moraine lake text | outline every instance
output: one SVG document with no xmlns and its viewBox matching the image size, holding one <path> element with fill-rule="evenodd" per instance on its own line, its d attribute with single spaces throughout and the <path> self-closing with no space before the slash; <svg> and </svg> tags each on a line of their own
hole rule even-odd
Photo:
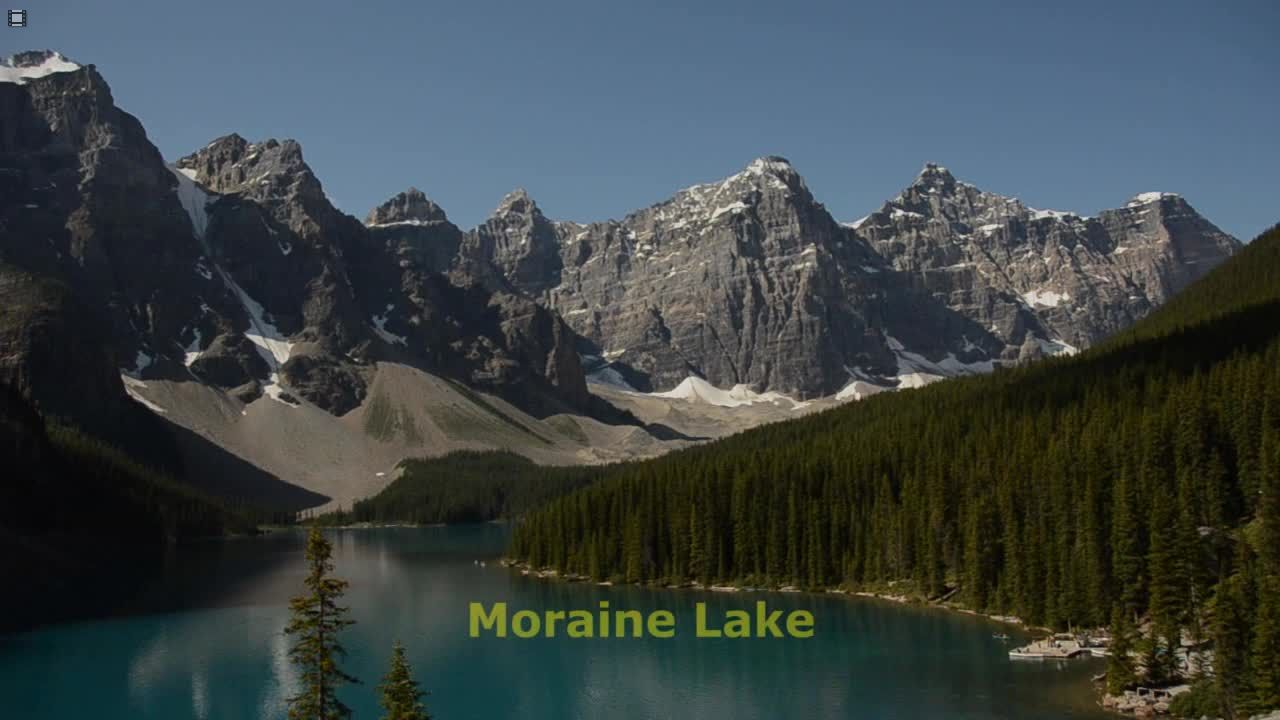
<svg viewBox="0 0 1280 720">
<path fill-rule="evenodd" d="M 518 610 L 510 613 L 505 602 L 469 604 L 469 636 L 475 639 L 487 635 L 501 638 L 512 637 L 527 639 L 536 637 L 593 638 L 673 638 L 678 630 L 675 612 L 659 609 L 649 611 L 610 609 L 608 601 L 602 600 L 596 609 L 542 610 Z M 743 610 L 729 610 L 720 615 L 709 612 L 706 603 L 696 602 L 693 635 L 698 638 L 811 638 L 814 634 L 814 614 L 804 610 L 769 610 L 766 601 L 757 601 L 754 613 Z"/>
</svg>

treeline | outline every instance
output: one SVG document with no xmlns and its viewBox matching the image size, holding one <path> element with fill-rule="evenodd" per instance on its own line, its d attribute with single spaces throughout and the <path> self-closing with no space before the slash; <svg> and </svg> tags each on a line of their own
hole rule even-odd
<svg viewBox="0 0 1280 720">
<path fill-rule="evenodd" d="M 156 544 L 186 538 L 252 532 L 257 522 L 273 517 L 270 513 L 226 505 L 140 463 L 119 450 L 68 425 L 46 421 L 15 389 L 0 383 L 0 464 L 5 468 L 0 484 L 0 528 L 26 536 L 60 536 L 100 534 L 114 539 Z"/>
<path fill-rule="evenodd" d="M 320 525 L 340 525 L 360 522 L 381 523 L 402 522 L 420 524 L 481 522 L 516 516 L 551 499 L 585 486 L 603 475 L 599 467 L 564 467 L 540 466 L 521 456 L 505 451 L 459 451 L 437 458 L 405 460 L 398 468 L 399 476 L 375 496 L 355 502 L 351 510 L 328 513 L 315 520 Z"/>
<path fill-rule="evenodd" d="M 811 417 L 769 426 L 653 461 L 613 469 L 604 480 L 533 512 L 513 533 L 512 554 L 534 565 L 627 583 L 735 582 L 767 586 L 886 588 L 932 598 L 949 595 L 978 610 L 1016 615 L 1036 625 L 1148 624 L 1152 631 L 1123 682 L 1161 682 L 1173 676 L 1181 638 L 1214 639 L 1218 646 L 1216 685 L 1226 712 L 1280 705 L 1280 382 L 1280 231 L 1273 229 L 1139 328 L 1081 356 L 871 399 Z"/>
</svg>

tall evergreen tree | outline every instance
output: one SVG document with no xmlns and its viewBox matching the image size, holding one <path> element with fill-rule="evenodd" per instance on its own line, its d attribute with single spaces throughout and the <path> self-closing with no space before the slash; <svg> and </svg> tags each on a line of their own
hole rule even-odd
<svg viewBox="0 0 1280 720">
<path fill-rule="evenodd" d="M 346 581 L 331 576 L 333 566 L 331 546 L 317 527 L 312 527 L 307 539 L 305 557 L 309 570 L 305 583 L 307 593 L 293 598 L 290 605 L 292 617 L 285 629 L 286 634 L 295 638 L 289 654 L 292 661 L 301 671 L 302 690 L 289 700 L 289 720 L 340 720 L 351 717 L 351 709 L 340 701 L 335 691 L 342 685 L 359 681 L 339 668 L 338 661 L 345 656 L 345 650 L 338 639 L 339 631 L 355 623 L 346 617 L 348 609 L 338 604 L 348 585 Z"/>
<path fill-rule="evenodd" d="M 394 644 L 390 667 L 378 688 L 380 695 L 380 705 L 385 711 L 382 720 L 430 720 L 431 716 L 427 713 L 421 699 L 428 694 L 419 689 L 419 683 L 412 678 L 412 670 L 405 656 L 404 648 L 397 640 Z"/>
<path fill-rule="evenodd" d="M 1280 707 L 1280 576 L 1265 576 L 1259 580 L 1257 599 L 1256 620 L 1251 644 L 1249 669 L 1251 673 L 1252 703 L 1259 711 Z"/>
<path fill-rule="evenodd" d="M 1244 713 L 1250 702 L 1247 673 L 1249 642 L 1248 611 L 1246 597 L 1250 590 L 1248 574 L 1250 565 L 1245 561 L 1238 572 L 1218 584 L 1212 631 L 1215 651 L 1214 666 L 1215 681 L 1222 706 L 1223 716 L 1231 720 Z M 1242 549 L 1241 556 L 1244 560 L 1247 551 Z"/>
<path fill-rule="evenodd" d="M 1137 682 L 1137 674 L 1132 652 L 1134 648 L 1134 627 L 1127 611 L 1117 605 L 1113 612 L 1111 628 L 1111 640 L 1107 669 L 1107 681 L 1108 693 L 1119 694 Z"/>
</svg>

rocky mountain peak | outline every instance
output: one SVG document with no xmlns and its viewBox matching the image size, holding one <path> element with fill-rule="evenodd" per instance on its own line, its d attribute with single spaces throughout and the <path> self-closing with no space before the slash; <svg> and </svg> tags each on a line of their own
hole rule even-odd
<svg viewBox="0 0 1280 720">
<path fill-rule="evenodd" d="M 1203 218 L 1175 193 L 1141 193 L 1117 210 L 1103 210 L 1095 217 L 1031 207 L 1014 198 L 985 191 L 955 179 L 946 169 L 928 163 L 910 186 L 875 212 L 850 226 L 898 271 L 916 275 L 920 284 L 954 311 L 974 321 L 1006 345 L 1000 360 L 1017 361 L 1037 352 L 1055 354 L 1084 347 L 1128 325 L 1232 254 L 1239 244 Z"/>
<path fill-rule="evenodd" d="M 519 187 L 507 194 L 500 202 L 494 212 L 494 216 L 498 217 L 513 214 L 532 216 L 541 214 L 541 210 L 523 187 Z"/>
<path fill-rule="evenodd" d="M 797 174 L 790 161 L 783 157 L 775 155 L 767 155 L 755 159 L 748 164 L 746 171 L 753 174 L 769 173 L 783 177 Z"/>
<path fill-rule="evenodd" d="M 372 210 L 366 220 L 366 225 L 371 226 L 398 224 L 430 224 L 448 221 L 443 209 L 417 188 L 411 187 L 409 189 L 396 195 Z"/>
<path fill-rule="evenodd" d="M 969 195 L 971 200 L 981 201 L 989 196 L 994 199 L 998 198 L 957 180 L 946 167 L 930 162 L 925 164 L 911 184 L 888 203 L 905 210 L 920 213 L 926 216 L 932 215 L 944 205 L 954 204 L 959 195 Z"/>
<path fill-rule="evenodd" d="M 950 192 L 955 190 L 957 182 L 955 178 L 947 168 L 932 162 L 925 164 L 912 184 L 913 188 L 933 189 Z"/>
<path fill-rule="evenodd" d="M 782 157 L 770 155 L 754 159 L 742 170 L 719 181 L 691 186 L 676 193 L 672 198 L 629 216 L 626 222 L 643 224 L 655 222 L 661 225 L 670 225 L 672 230 L 688 231 L 697 226 L 730 222 L 751 208 L 767 204 L 779 207 L 806 208 L 816 205 L 802 178 L 789 161 Z"/>
<path fill-rule="evenodd" d="M 179 159 L 175 164 L 177 168 L 195 171 L 197 181 L 209 189 L 219 193 L 238 193 L 257 198 L 277 197 L 282 198 L 294 195 L 320 196 L 320 185 L 311 169 L 305 162 L 300 144 L 292 139 L 268 139 L 255 144 L 234 133 L 218 138 L 198 151 Z"/>
<path fill-rule="evenodd" d="M 751 188 L 763 191 L 776 190 L 791 194 L 805 189 L 803 179 L 787 159 L 776 155 L 768 155 L 754 159 L 740 172 L 726 179 L 719 184 L 724 188 L 747 185 Z"/>
</svg>

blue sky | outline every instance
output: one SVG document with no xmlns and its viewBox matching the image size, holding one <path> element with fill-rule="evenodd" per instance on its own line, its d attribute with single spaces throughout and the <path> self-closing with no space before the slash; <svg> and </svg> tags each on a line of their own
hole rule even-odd
<svg viewBox="0 0 1280 720">
<path fill-rule="evenodd" d="M 412 184 L 426 191 L 464 228 L 483 220 L 507 190 L 524 185 L 550 217 L 588 221 L 617 216 L 664 199 L 677 189 L 732 174 L 760 154 L 786 155 L 838 220 L 861 217 L 910 182 L 926 160 L 946 164 L 958 177 L 1038 206 L 1090 214 L 1145 190 L 1177 191 L 1222 228 L 1246 240 L 1280 219 L 1280 55 L 1275 51 L 1280 5 L 1272 0 L 1149 0 L 837 2 L 611 2 L 607 0 L 331 2 L 327 0 L 130 0 L 126 2 L 29 0 L 30 28 L 3 30 L 0 54 L 49 46 L 104 72 L 121 106 L 138 116 L 169 160 L 234 130 L 252 140 L 293 136 L 336 204 L 361 218 L 375 204 Z"/>
</svg>

